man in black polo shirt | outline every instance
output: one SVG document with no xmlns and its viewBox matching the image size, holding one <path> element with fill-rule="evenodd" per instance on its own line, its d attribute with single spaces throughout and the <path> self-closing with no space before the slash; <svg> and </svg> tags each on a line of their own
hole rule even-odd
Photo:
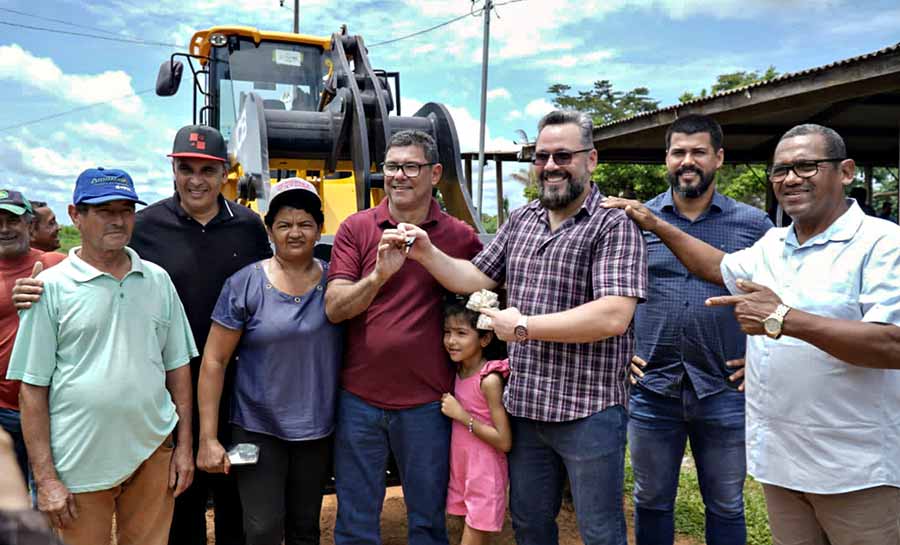
<svg viewBox="0 0 900 545">
<path fill-rule="evenodd" d="M 210 316 L 225 280 L 245 265 L 272 256 L 264 226 L 256 212 L 221 197 L 220 190 L 227 174 L 227 154 L 225 141 L 217 130 L 207 126 L 191 125 L 182 128 L 176 135 L 172 152 L 175 192 L 173 196 L 150 205 L 138 213 L 130 246 L 143 258 L 161 265 L 170 275 L 185 308 L 198 350 L 202 353 L 210 327 Z M 205 514 L 208 495 L 213 494 L 216 513 L 216 545 L 243 544 L 242 514 L 236 485 L 232 476 L 207 474 L 197 471 L 192 486 L 177 498 L 170 536 L 170 545 L 206 545 L 206 525 Z M 230 444 L 228 417 L 232 376 L 228 375 L 223 392 L 219 427 L 220 441 Z M 197 413 L 196 390 L 201 358 L 191 360 L 194 395 L 194 450 L 198 447 L 199 417 Z"/>
</svg>

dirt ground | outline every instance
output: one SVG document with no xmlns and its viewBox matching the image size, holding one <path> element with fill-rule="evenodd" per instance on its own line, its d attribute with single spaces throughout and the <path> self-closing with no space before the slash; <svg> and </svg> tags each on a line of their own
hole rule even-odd
<svg viewBox="0 0 900 545">
<path fill-rule="evenodd" d="M 390 487 L 387 492 L 384 505 L 381 528 L 383 545 L 406 545 L 407 522 L 405 505 L 400 487 Z M 574 511 L 564 505 L 557 520 L 559 527 L 559 545 L 583 545 L 578 532 Z M 320 545 L 334 545 L 333 532 L 337 507 L 336 495 L 329 495 L 324 498 L 321 519 L 322 536 Z M 508 513 L 503 530 L 493 541 L 493 545 L 516 545 Z M 459 543 L 464 521 L 458 517 L 448 517 L 448 526 L 451 545 Z M 214 544 L 213 526 L 214 522 L 211 509 L 208 513 L 208 543 Z M 701 545 L 696 541 L 684 536 L 677 536 L 676 545 Z M 629 545 L 634 543 L 633 532 L 629 526 Z M 629 508 L 626 514 L 630 526 L 632 518 Z"/>
</svg>

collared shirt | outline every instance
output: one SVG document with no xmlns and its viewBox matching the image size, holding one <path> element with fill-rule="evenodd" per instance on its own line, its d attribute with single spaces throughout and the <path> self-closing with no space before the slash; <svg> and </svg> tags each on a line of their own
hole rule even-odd
<svg viewBox="0 0 900 545">
<path fill-rule="evenodd" d="M 507 282 L 508 306 L 514 306 L 525 316 L 561 312 L 606 296 L 621 296 L 645 299 L 647 294 L 647 261 L 646 249 L 639 228 L 620 210 L 600 208 L 602 196 L 596 186 L 592 184 L 591 191 L 576 214 L 562 222 L 555 231 L 550 230 L 548 211 L 534 201 L 514 211 L 493 240 L 473 261 L 482 272 L 498 283 Z M 567 421 L 589 416 L 610 406 L 626 403 L 625 370 L 634 353 L 633 328 L 631 324 L 624 335 L 587 343 L 565 343 L 534 340 L 510 344 L 510 364 L 512 372 L 504 397 L 506 408 L 514 416 L 552 422 Z"/>
<path fill-rule="evenodd" d="M 452 380 L 452 366 L 443 345 L 443 300 L 446 292 L 427 270 L 415 261 L 407 260 L 379 291 L 367 309 L 347 322 L 344 364 L 341 375 L 341 387 L 373 405 L 387 409 L 405 409 L 440 400 L 442 394 L 450 391 Z M 357 282 L 375 269 L 378 245 L 384 229 L 396 227 L 397 223 L 391 215 L 385 198 L 377 207 L 352 214 L 342 223 L 335 236 L 328 280 L 342 279 Z M 473 229 L 463 222 L 441 211 L 437 201 L 432 200 L 428 215 L 420 227 L 426 231 L 433 244 L 447 254 L 457 258 L 470 259 L 481 249 L 481 244 Z"/>
<path fill-rule="evenodd" d="M 706 298 L 728 294 L 726 289 L 693 276 L 655 234 L 648 231 L 643 234 L 647 244 L 650 281 L 647 302 L 637 308 L 635 315 L 636 354 L 649 363 L 640 382 L 642 387 L 664 396 L 680 398 L 686 374 L 697 396 L 701 399 L 729 388 L 727 378 L 734 370 L 726 367 L 724 362 L 745 357 L 745 337 L 730 307 L 705 307 Z M 671 188 L 644 204 L 661 219 L 728 254 L 751 246 L 773 226 L 764 212 L 714 192 L 709 208 L 693 221 L 682 215 L 674 204 Z"/>
<path fill-rule="evenodd" d="M 783 335 L 778 341 L 759 334 L 748 338 L 746 390 L 748 472 L 761 482 L 810 493 L 835 494 L 884 485 L 900 487 L 900 371 L 870 369 L 843 362 L 809 343 Z M 900 325 L 900 227 L 864 214 L 857 204 L 849 201 L 850 209 L 818 235 L 799 245 L 793 226 L 772 229 L 752 247 L 724 257 L 720 268 L 730 292 L 741 293 L 735 282 L 746 278 L 773 290 L 787 306 L 827 318 Z"/>
<path fill-rule="evenodd" d="M 44 282 L 43 296 L 32 308 L 21 312 L 21 323 L 12 354 L 8 376 L 32 385 L 49 387 L 50 445 L 55 466 L 63 483 L 74 493 L 104 490 L 123 482 L 160 446 L 179 420 L 166 383 L 166 373 L 187 364 L 197 353 L 182 305 L 167 274 L 160 267 L 140 259 L 132 249 L 126 248 L 131 261 L 131 270 L 120 280 L 91 266 L 77 256 L 75 247 L 64 262 L 38 275 Z"/>
</svg>

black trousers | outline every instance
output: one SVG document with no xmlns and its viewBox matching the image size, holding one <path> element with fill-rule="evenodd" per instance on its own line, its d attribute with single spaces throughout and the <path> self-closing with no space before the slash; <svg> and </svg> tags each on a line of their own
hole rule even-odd
<svg viewBox="0 0 900 545">
<path fill-rule="evenodd" d="M 320 537 L 320 515 L 324 487 L 332 469 L 332 437 L 305 441 L 287 441 L 269 435 L 251 432 L 232 426 L 232 439 L 234 443 L 252 443 L 259 446 L 259 461 L 253 465 L 232 466 L 232 474 L 236 476 L 244 515 L 244 527 L 247 545 L 280 545 L 283 539 L 285 545 L 318 545 Z"/>
<path fill-rule="evenodd" d="M 206 514 L 209 498 L 212 498 L 215 509 L 215 545 L 245 545 L 241 505 L 236 480 L 233 475 L 211 474 L 195 469 L 194 479 L 190 487 L 176 499 L 169 540 L 169 545 L 207 545 Z"/>
<path fill-rule="evenodd" d="M 207 545 L 206 512 L 209 501 L 212 500 L 215 512 L 215 545 L 245 545 L 241 504 L 236 481 L 233 475 L 210 474 L 196 468 L 192 485 L 176 499 L 169 539 L 169 545 Z M 219 410 L 218 437 L 224 447 L 228 448 L 232 443 L 229 420 L 232 394 L 234 387 L 235 364 L 227 367 Z M 199 381 L 200 357 L 196 357 L 190 362 L 194 394 L 192 426 L 194 455 L 195 462 L 199 445 L 199 416 L 196 389 Z M 203 352 L 203 346 L 198 343 L 199 350 Z"/>
</svg>

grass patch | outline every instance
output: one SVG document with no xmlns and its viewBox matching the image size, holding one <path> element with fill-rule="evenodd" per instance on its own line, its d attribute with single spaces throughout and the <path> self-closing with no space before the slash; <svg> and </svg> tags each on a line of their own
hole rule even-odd
<svg viewBox="0 0 900 545">
<path fill-rule="evenodd" d="M 675 528 L 677 533 L 688 535 L 703 544 L 705 538 L 705 510 L 698 483 L 696 469 L 691 458 L 691 463 L 682 465 L 675 508 Z M 771 538 L 762 486 L 748 476 L 744 488 L 745 515 L 747 526 L 747 545 L 771 545 Z M 633 498 L 634 479 L 629 455 L 626 454 L 625 477 L 625 495 L 630 504 Z M 686 455 L 692 456 L 688 447 Z"/>
</svg>

